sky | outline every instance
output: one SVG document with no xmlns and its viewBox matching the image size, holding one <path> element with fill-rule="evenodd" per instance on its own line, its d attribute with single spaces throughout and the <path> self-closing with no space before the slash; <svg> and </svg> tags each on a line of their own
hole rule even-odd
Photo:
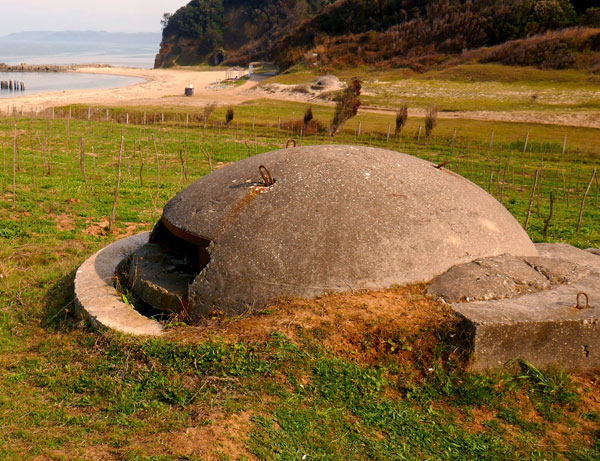
<svg viewBox="0 0 600 461">
<path fill-rule="evenodd" d="M 97 30 L 102 30 L 110 32 L 157 32 L 161 31 L 160 20 L 165 12 L 173 13 L 180 7 L 186 5 L 189 0 L 0 0 L 0 36 L 16 32 L 29 31 Z"/>
</svg>

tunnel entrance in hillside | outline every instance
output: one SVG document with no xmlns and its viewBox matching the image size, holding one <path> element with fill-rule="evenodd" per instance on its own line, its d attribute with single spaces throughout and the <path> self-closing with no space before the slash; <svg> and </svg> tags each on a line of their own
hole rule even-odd
<svg viewBox="0 0 600 461">
<path fill-rule="evenodd" d="M 215 52 L 213 56 L 213 61 L 214 65 L 218 66 L 219 65 L 225 60 L 225 55 L 223 51 L 221 50 L 219 50 Z"/>
</svg>

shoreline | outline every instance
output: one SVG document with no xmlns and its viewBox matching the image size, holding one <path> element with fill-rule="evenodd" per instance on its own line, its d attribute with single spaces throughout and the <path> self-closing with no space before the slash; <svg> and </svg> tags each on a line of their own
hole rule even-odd
<svg viewBox="0 0 600 461">
<path fill-rule="evenodd" d="M 268 99 L 313 104 L 313 100 L 288 95 L 283 92 L 269 93 L 257 87 L 261 79 L 258 75 L 241 86 L 225 88 L 221 88 L 217 85 L 226 78 L 226 70 L 203 71 L 179 69 L 147 69 L 127 67 L 75 65 L 69 72 L 120 76 L 142 78 L 142 82 L 122 87 L 105 89 L 69 90 L 42 93 L 26 94 L 0 99 L 0 116 L 10 113 L 11 107 L 27 112 L 35 112 L 50 108 L 75 104 L 117 107 L 155 106 L 200 108 L 211 102 L 215 102 L 219 105 L 236 105 L 256 99 Z M 600 129 L 600 111 L 554 111 L 550 112 L 522 111 L 484 111 L 451 111 L 439 113 L 439 119 L 457 119 L 538 124 L 591 128 Z M 394 111 L 384 108 L 366 107 L 359 111 L 365 113 L 387 113 L 394 115 Z M 193 83 L 196 94 L 192 97 L 184 97 L 184 89 Z M 410 110 L 410 117 L 424 117 L 425 110 L 416 108 Z M 317 104 L 332 105 L 323 102 Z"/>
<path fill-rule="evenodd" d="M 96 67 L 101 68 L 113 66 L 106 64 L 94 64 L 90 65 L 80 64 L 58 65 L 50 64 L 27 64 L 25 63 L 16 65 L 12 65 L 0 62 L 0 72 L 15 73 L 46 73 L 44 72 L 50 73 L 67 72 L 75 70 L 82 67 Z"/>
</svg>

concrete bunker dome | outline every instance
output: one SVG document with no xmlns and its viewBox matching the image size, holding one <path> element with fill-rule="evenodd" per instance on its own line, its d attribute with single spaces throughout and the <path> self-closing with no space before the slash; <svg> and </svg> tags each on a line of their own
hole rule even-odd
<svg viewBox="0 0 600 461">
<path fill-rule="evenodd" d="M 283 296 L 314 297 L 327 292 L 385 288 L 393 285 L 428 281 L 455 265 L 496 255 L 533 256 L 538 253 L 524 230 L 506 209 L 490 195 L 466 179 L 418 158 L 388 150 L 354 146 L 324 145 L 274 151 L 252 157 L 228 166 L 200 179 L 179 193 L 165 206 L 162 218 L 154 229 L 149 244 L 177 251 L 187 259 L 193 275 L 186 281 L 187 297 L 182 303 L 192 315 L 201 316 L 217 309 L 232 314 L 264 306 L 270 299 Z M 272 186 L 266 187 L 258 170 L 265 165 L 276 180 Z"/>
</svg>

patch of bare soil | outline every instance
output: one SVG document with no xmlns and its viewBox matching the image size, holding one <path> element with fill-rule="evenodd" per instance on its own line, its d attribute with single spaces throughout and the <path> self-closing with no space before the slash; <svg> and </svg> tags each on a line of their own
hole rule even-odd
<svg viewBox="0 0 600 461">
<path fill-rule="evenodd" d="M 197 326 L 173 329 L 169 334 L 172 339 L 185 342 L 196 342 L 217 336 L 229 341 L 240 341 L 265 343 L 274 332 L 283 333 L 293 341 L 300 342 L 304 338 L 316 339 L 325 346 L 340 355 L 371 363 L 386 355 L 391 355 L 399 361 L 411 361 L 428 356 L 439 341 L 437 335 L 441 331 L 451 331 L 457 320 L 449 306 L 426 297 L 424 284 L 410 286 L 374 291 L 365 291 L 326 295 L 314 300 L 291 299 L 278 301 L 260 313 L 255 313 L 231 319 L 205 319 Z"/>
<path fill-rule="evenodd" d="M 248 438 L 248 432 L 252 426 L 250 419 L 253 414 L 249 412 L 226 416 L 221 413 L 205 414 L 206 418 L 200 418 L 198 424 L 177 431 L 161 433 L 132 441 L 131 445 L 125 448 L 144 455 L 160 455 L 172 457 L 176 459 L 188 459 L 188 457 L 198 457 L 204 460 L 212 460 L 231 459 L 257 459 L 245 449 Z"/>
<path fill-rule="evenodd" d="M 76 228 L 73 218 L 63 213 L 54 217 L 58 230 L 63 231 L 70 231 Z"/>
<path fill-rule="evenodd" d="M 87 227 L 81 231 L 85 234 L 95 236 L 101 236 L 106 235 L 109 223 L 109 219 L 104 218 L 99 221 L 95 221 L 87 220 Z"/>
<path fill-rule="evenodd" d="M 49 453 L 45 453 L 33 459 L 36 460 L 46 460 L 50 459 L 55 460 L 78 459 L 83 459 L 91 461 L 109 461 L 123 459 L 114 453 L 114 449 L 111 450 L 109 447 L 103 445 L 97 446 L 85 447 L 79 451 L 73 450 L 55 450 Z"/>
</svg>

